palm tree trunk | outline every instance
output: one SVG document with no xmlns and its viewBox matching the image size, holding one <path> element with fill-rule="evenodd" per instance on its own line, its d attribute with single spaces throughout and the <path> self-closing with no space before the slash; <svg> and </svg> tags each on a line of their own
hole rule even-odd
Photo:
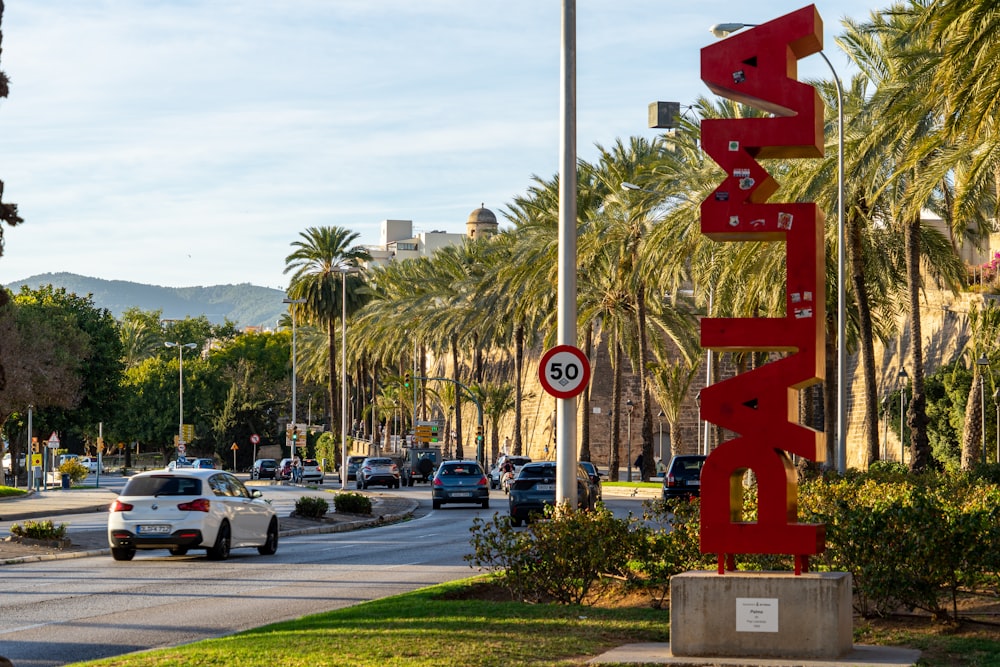
<svg viewBox="0 0 1000 667">
<path fill-rule="evenodd" d="M 925 471 L 930 464 L 931 454 L 927 432 L 926 399 L 924 381 L 924 366 L 922 348 L 922 333 L 920 309 L 920 294 L 921 280 L 919 263 L 920 259 L 920 216 L 915 216 L 905 226 L 905 241 L 910 317 L 910 344 L 913 367 L 912 378 L 912 396 L 906 420 L 911 432 L 911 453 L 910 470 L 916 472 Z"/>
<path fill-rule="evenodd" d="M 579 460 L 584 461 L 591 461 L 591 456 L 590 437 L 591 431 L 590 386 L 587 386 L 581 396 L 582 412 L 582 423 L 579 456 Z M 588 323 L 585 335 L 585 355 L 588 360 L 592 358 L 593 340 L 593 323 Z"/>
<path fill-rule="evenodd" d="M 455 456 L 459 459 L 463 458 L 462 418 L 461 407 L 461 392 L 458 383 L 460 379 L 458 336 L 453 334 L 451 337 L 451 343 L 453 362 L 453 377 L 456 383 L 455 388 L 455 430 L 457 435 L 455 449 Z"/>
<path fill-rule="evenodd" d="M 337 384 L 336 380 L 337 372 L 335 324 L 335 318 L 329 318 L 328 323 L 329 374 L 329 382 L 328 386 L 329 396 L 329 404 L 330 426 L 331 432 L 336 434 L 340 432 L 340 425 L 339 410 L 337 406 Z"/>
<path fill-rule="evenodd" d="M 524 337 L 525 333 L 523 323 L 519 321 L 514 330 L 515 344 L 515 417 L 513 446 L 511 454 L 518 456 L 522 455 L 522 410 L 523 388 L 522 380 L 523 374 L 524 350 Z"/>
<path fill-rule="evenodd" d="M 961 451 L 961 469 L 967 471 L 972 469 L 979 461 L 982 455 L 981 448 L 982 435 L 981 430 L 982 417 L 981 376 L 978 369 L 978 365 L 974 365 L 972 383 L 968 395 L 965 413 L 965 427 L 963 431 L 963 437 Z"/>
<path fill-rule="evenodd" d="M 639 471 L 642 482 L 649 481 L 655 470 L 653 450 L 653 438 L 651 401 L 646 370 L 646 359 L 648 343 L 646 328 L 646 312 L 645 283 L 640 283 L 636 293 L 639 354 L 639 365 L 638 369 L 643 412 L 641 431 L 642 443 L 641 448 L 642 464 Z"/>
<path fill-rule="evenodd" d="M 845 220 L 849 241 L 847 245 L 848 258 L 852 271 L 851 279 L 858 311 L 858 319 L 865 402 L 865 446 L 866 455 L 864 464 L 866 469 L 879 458 L 878 401 L 875 365 L 874 344 L 874 332 L 870 304 L 864 272 L 864 262 L 862 250 L 862 235 L 861 228 L 857 221 Z M 847 442 L 846 433 L 841 437 Z"/>
<path fill-rule="evenodd" d="M 613 421 L 612 436 L 609 469 L 609 481 L 619 481 L 620 456 L 620 443 L 621 439 L 619 415 L 622 395 L 622 351 L 617 338 L 610 347 L 609 354 L 614 354 L 614 361 L 612 397 L 613 406 L 611 417 Z"/>
</svg>

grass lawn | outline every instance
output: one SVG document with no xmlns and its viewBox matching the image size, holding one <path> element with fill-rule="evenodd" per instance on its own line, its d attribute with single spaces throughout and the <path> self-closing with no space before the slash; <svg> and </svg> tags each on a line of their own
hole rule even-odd
<svg viewBox="0 0 1000 667">
<path fill-rule="evenodd" d="M 18 496 L 25 495 L 26 491 L 21 489 L 2 485 L 0 485 L 0 497 L 13 497 Z"/>
<path fill-rule="evenodd" d="M 484 599 L 467 599 L 461 593 L 470 583 L 458 581 L 339 610 L 272 625 L 234 635 L 184 646 L 80 664 L 129 667 L 170 666 L 312 667 L 319 665 L 348 665 L 360 667 L 406 666 L 453 667 L 540 665 L 579 665 L 610 648 L 633 642 L 668 641 L 667 611 L 648 608 L 600 608 L 518 603 Z"/>
</svg>

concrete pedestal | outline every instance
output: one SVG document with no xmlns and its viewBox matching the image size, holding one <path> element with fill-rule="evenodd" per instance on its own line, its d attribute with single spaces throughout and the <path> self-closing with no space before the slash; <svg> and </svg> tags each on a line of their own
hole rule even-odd
<svg viewBox="0 0 1000 667">
<path fill-rule="evenodd" d="M 797 576 L 789 572 L 728 572 L 723 575 L 712 572 L 688 572 L 672 577 L 670 588 L 670 645 L 673 656 L 720 656 L 786 658 L 836 658 L 848 654 L 853 648 L 852 638 L 851 577 L 849 573 L 807 573 Z"/>
</svg>

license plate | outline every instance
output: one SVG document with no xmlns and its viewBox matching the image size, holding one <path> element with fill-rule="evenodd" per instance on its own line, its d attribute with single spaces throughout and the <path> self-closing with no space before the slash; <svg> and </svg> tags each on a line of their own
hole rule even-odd
<svg viewBox="0 0 1000 667">
<path fill-rule="evenodd" d="M 536 490 L 541 491 L 550 491 L 555 490 L 555 484 L 537 484 L 535 487 Z"/>
<path fill-rule="evenodd" d="M 168 525 L 139 525 L 136 531 L 140 534 L 169 534 L 171 527 Z"/>
<path fill-rule="evenodd" d="M 686 485 L 693 486 L 700 486 L 700 480 L 689 480 Z"/>
<path fill-rule="evenodd" d="M 469 492 L 453 492 L 451 495 L 454 497 L 471 497 L 471 493 Z"/>
</svg>

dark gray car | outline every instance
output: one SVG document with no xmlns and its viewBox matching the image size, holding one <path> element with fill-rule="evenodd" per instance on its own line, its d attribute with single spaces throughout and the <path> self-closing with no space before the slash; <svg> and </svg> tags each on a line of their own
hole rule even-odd
<svg viewBox="0 0 1000 667">
<path fill-rule="evenodd" d="M 462 460 L 444 461 L 438 468 L 432 480 L 432 503 L 434 509 L 439 509 L 444 503 L 473 503 L 478 504 L 485 508 L 489 508 L 489 491 L 487 479 L 481 467 L 476 461 Z"/>
<path fill-rule="evenodd" d="M 662 496 L 664 500 L 672 498 L 689 498 L 695 496 L 700 496 L 700 474 L 706 457 L 702 455 L 680 455 L 672 457 L 663 476 Z"/>
<path fill-rule="evenodd" d="M 508 497 L 510 517 L 513 525 L 517 526 L 543 514 L 546 505 L 555 505 L 556 497 L 556 463 L 551 461 L 526 463 L 520 470 L 514 480 Z M 591 492 L 591 482 L 585 470 L 578 463 L 576 467 L 577 501 L 579 509 L 594 509 L 596 501 Z"/>
</svg>

